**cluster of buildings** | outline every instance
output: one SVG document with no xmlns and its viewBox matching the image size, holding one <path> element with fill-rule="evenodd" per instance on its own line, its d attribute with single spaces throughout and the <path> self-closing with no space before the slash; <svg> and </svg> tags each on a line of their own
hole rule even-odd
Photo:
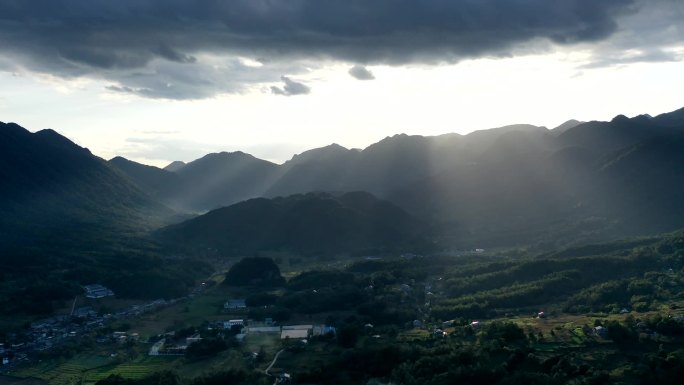
<svg viewBox="0 0 684 385">
<path fill-rule="evenodd" d="M 240 329 L 240 333 L 236 335 L 238 340 L 242 340 L 252 334 L 268 334 L 279 335 L 281 340 L 290 339 L 307 339 L 313 337 L 322 336 L 328 334 L 335 334 L 336 330 L 334 327 L 325 325 L 304 324 L 300 325 L 275 325 L 271 319 L 267 319 L 263 322 L 248 321 L 241 319 L 234 319 L 221 322 L 220 327 L 227 330 L 235 330 L 236 327 Z"/>
<path fill-rule="evenodd" d="M 105 326 L 116 320 L 128 319 L 174 303 L 176 299 L 168 301 L 162 299 L 143 304 L 131 306 L 113 314 L 100 315 L 96 310 L 88 306 L 74 308 L 70 315 L 58 315 L 33 322 L 25 334 L 21 335 L 10 336 L 10 342 L 6 347 L 3 343 L 0 349 L 0 356 L 5 365 L 12 366 L 13 363 L 28 359 L 28 355 L 35 352 L 45 351 L 58 348 L 65 343 L 79 338 Z M 115 332 L 111 335 L 97 338 L 96 343 L 122 343 L 133 340 L 137 340 L 138 336 L 134 333 Z M 91 285 L 87 287 L 94 287 L 94 293 L 104 294 L 100 289 L 102 285 Z"/>
<path fill-rule="evenodd" d="M 219 327 L 225 329 L 233 329 L 239 327 L 241 332 L 236 336 L 240 341 L 250 334 L 279 334 L 281 339 L 307 339 L 311 337 L 320 336 L 330 333 L 335 334 L 335 328 L 331 326 L 321 325 L 290 325 L 276 326 L 272 318 L 267 318 L 262 322 L 249 322 L 243 319 L 233 319 L 222 322 Z M 229 312 L 248 308 L 245 299 L 230 299 L 225 302 L 223 308 L 225 312 Z"/>
<path fill-rule="evenodd" d="M 242 319 L 233 319 L 217 322 L 209 326 L 209 330 L 214 329 L 226 330 L 231 332 L 239 342 L 243 342 L 251 335 L 262 335 L 266 334 L 282 340 L 307 340 L 312 337 L 322 336 L 336 333 L 336 329 L 331 326 L 315 324 L 295 325 L 275 325 L 272 319 L 268 318 L 263 321 L 258 322 Z M 173 333 L 168 333 L 165 337 L 155 343 L 151 348 L 149 352 L 149 356 L 180 356 L 184 355 L 187 348 L 191 344 L 202 340 L 201 334 L 197 333 L 180 341 L 169 342 L 169 338 L 172 338 Z"/>
</svg>

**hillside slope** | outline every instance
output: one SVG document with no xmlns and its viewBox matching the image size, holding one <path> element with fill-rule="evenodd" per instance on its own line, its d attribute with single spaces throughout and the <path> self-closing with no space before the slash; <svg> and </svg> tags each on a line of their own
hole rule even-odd
<svg viewBox="0 0 684 385">
<path fill-rule="evenodd" d="M 313 193 L 273 199 L 257 198 L 216 210 L 191 220 L 164 228 L 157 232 L 157 237 L 173 248 L 184 250 L 199 250 L 216 249 L 219 253 L 229 255 L 249 255 L 263 251 L 278 251 L 311 255 L 326 254 L 366 253 L 420 249 L 428 249 L 430 245 L 425 238 L 427 232 L 423 225 L 389 202 L 379 200 L 367 193 L 354 192 L 336 196 L 324 193 Z"/>
<path fill-rule="evenodd" d="M 15 124 L 0 123 L 0 261 L 2 268 L 0 275 L 0 324 L 6 325 L 22 319 L 21 315 L 49 314 L 53 309 L 82 292 L 81 285 L 101 283 L 114 290 L 117 296 L 124 298 L 169 298 L 183 295 L 199 275 L 206 273 L 206 265 L 192 261 L 167 260 L 160 258 L 159 247 L 148 236 L 149 230 L 166 224 L 174 212 L 157 202 L 138 188 L 125 176 L 106 162 L 50 129 L 32 133 Z"/>
<path fill-rule="evenodd" d="M 19 247 L 37 247 L 40 243 L 86 248 L 96 247 L 87 244 L 92 234 L 97 240 L 114 233 L 144 231 L 162 223 L 163 218 L 172 214 L 170 210 L 152 199 L 104 161 L 52 130 L 44 130 L 32 133 L 13 123 L 0 123 L 0 178 L 3 182 L 3 187 L 0 191 L 0 243 L 4 249 Z"/>
</svg>

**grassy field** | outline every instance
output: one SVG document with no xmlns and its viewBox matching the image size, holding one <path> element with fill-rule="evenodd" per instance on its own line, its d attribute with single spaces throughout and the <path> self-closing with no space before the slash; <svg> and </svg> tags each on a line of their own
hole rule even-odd
<svg viewBox="0 0 684 385">
<path fill-rule="evenodd" d="M 501 321 L 513 321 L 525 330 L 531 329 L 537 332 L 541 332 L 547 337 L 553 329 L 556 332 L 560 330 L 573 330 L 586 324 L 590 327 L 593 327 L 596 320 L 618 321 L 622 322 L 629 316 L 639 319 L 652 317 L 658 314 L 669 314 L 673 316 L 677 316 L 684 315 L 684 302 L 673 302 L 668 304 L 662 304 L 658 310 L 638 313 L 639 312 L 632 312 L 625 314 L 612 314 L 598 313 L 578 315 L 566 314 L 562 314 L 541 319 L 530 317 L 500 318 Z"/>
<path fill-rule="evenodd" d="M 325 366 L 325 363 L 332 361 L 340 354 L 341 350 L 324 342 L 313 341 L 305 345 L 298 341 L 291 341 L 289 345 L 295 348 L 287 349 L 279 356 L 278 360 L 272 369 L 272 373 L 287 372 L 291 372 L 296 369 L 298 371 L 310 371 Z M 271 363 L 273 355 L 269 355 L 259 368 L 264 369 Z"/>
<path fill-rule="evenodd" d="M 223 312 L 223 305 L 225 301 L 231 298 L 239 298 L 238 294 L 228 288 L 218 286 L 210 289 L 205 293 L 192 299 L 180 302 L 156 312 L 144 315 L 139 318 L 128 321 L 131 326 L 131 332 L 138 332 L 143 340 L 148 337 L 183 327 L 192 326 L 198 326 L 207 321 L 211 322 L 225 320 L 235 318 L 246 318 L 246 311 L 237 311 L 230 314 Z"/>
<path fill-rule="evenodd" d="M 406 342 L 419 341 L 428 339 L 432 336 L 429 331 L 422 329 L 413 329 L 411 330 L 402 332 L 397 336 L 397 340 L 401 342 Z"/>
<path fill-rule="evenodd" d="M 262 348 L 268 357 L 272 357 L 276 352 L 282 348 L 282 344 L 280 338 L 280 333 L 263 333 L 257 334 L 253 333 L 248 336 L 245 341 L 244 350 L 251 352 L 259 352 Z"/>
<path fill-rule="evenodd" d="M 174 369 L 181 377 L 192 378 L 208 373 L 227 370 L 233 368 L 245 368 L 248 362 L 239 350 L 234 350 L 232 349 L 221 353 L 213 357 L 196 361 L 190 361 L 182 359 L 178 361 L 178 365 Z"/>
</svg>

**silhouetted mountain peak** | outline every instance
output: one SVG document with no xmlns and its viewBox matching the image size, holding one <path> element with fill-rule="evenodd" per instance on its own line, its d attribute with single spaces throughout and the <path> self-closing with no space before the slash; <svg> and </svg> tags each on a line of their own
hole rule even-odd
<svg viewBox="0 0 684 385">
<path fill-rule="evenodd" d="M 319 161 L 346 155 L 352 152 L 352 151 L 336 143 L 332 143 L 332 144 L 322 147 L 309 150 L 293 156 L 289 161 L 285 162 L 285 165 L 291 166 L 297 164 L 310 161 Z"/>
<path fill-rule="evenodd" d="M 70 149 L 85 152 L 89 154 L 91 153 L 87 148 L 81 147 L 76 144 L 71 140 L 52 129 L 44 129 L 34 133 L 35 137 L 45 141 L 52 145 L 56 145 L 61 146 L 66 149 Z"/>
<path fill-rule="evenodd" d="M 347 148 L 336 143 L 332 143 L 332 144 L 322 147 L 306 151 L 294 156 L 295 157 L 303 155 L 308 153 L 319 152 L 346 152 L 350 150 Z"/>
<path fill-rule="evenodd" d="M 630 119 L 626 116 L 621 114 L 616 116 L 611 120 L 611 123 L 625 123 L 630 121 Z"/>
<path fill-rule="evenodd" d="M 12 122 L 7 123 L 1 122 L 0 123 L 0 128 L 1 132 L 19 134 L 30 134 L 30 131 L 29 131 L 17 124 Z"/>
<path fill-rule="evenodd" d="M 474 131 L 465 136 L 471 137 L 476 136 L 483 135 L 502 134 L 512 132 L 530 132 L 535 133 L 549 130 L 545 127 L 538 126 L 527 124 L 515 124 L 513 125 L 508 125 L 500 127 L 488 129 Z"/>
<path fill-rule="evenodd" d="M 550 130 L 556 135 L 559 135 L 566 131 L 579 125 L 583 123 L 583 122 L 573 119 L 571 119 L 567 121 L 556 127 Z"/>
<path fill-rule="evenodd" d="M 237 151 L 231 152 L 224 151 L 216 153 L 208 154 L 202 158 L 211 159 L 231 159 L 238 158 L 236 159 L 245 158 L 255 158 L 249 154 L 245 153 L 241 151 Z"/>
<path fill-rule="evenodd" d="M 431 141 L 426 137 L 418 135 L 409 135 L 402 133 L 386 137 L 378 142 L 371 145 L 362 151 L 362 153 L 371 153 L 379 149 L 390 149 L 397 150 L 407 148 L 411 148 L 416 145 L 427 145 Z"/>
<path fill-rule="evenodd" d="M 402 141 L 413 140 L 422 138 L 426 138 L 420 135 L 409 135 L 405 133 L 399 133 L 401 134 L 397 134 L 390 136 L 388 136 L 381 141 L 382 142 L 393 142 L 391 141 L 398 142 Z"/>
<path fill-rule="evenodd" d="M 213 162 L 222 162 L 243 161 L 248 160 L 246 161 L 258 160 L 256 161 L 269 162 L 264 160 L 257 158 L 250 154 L 241 151 L 237 151 L 231 152 L 222 151 L 217 153 L 211 153 L 191 162 L 187 163 L 184 168 L 200 163 Z"/>
<path fill-rule="evenodd" d="M 245 153 L 241 151 L 233 152 L 221 152 L 208 154 L 198 159 L 188 163 L 183 167 L 177 170 L 177 173 L 184 175 L 198 173 L 202 174 L 209 173 L 215 173 L 242 167 L 246 165 L 261 165 L 265 167 L 277 167 L 274 163 L 254 157 L 250 154 Z"/>
<path fill-rule="evenodd" d="M 121 164 L 129 162 L 131 162 L 131 161 L 124 157 L 120 156 L 115 156 L 115 157 L 109 160 L 109 162 L 117 164 Z"/>
<path fill-rule="evenodd" d="M 175 172 L 186 166 L 186 163 L 181 161 L 174 161 L 172 162 L 163 168 L 164 170 L 172 172 Z"/>
</svg>

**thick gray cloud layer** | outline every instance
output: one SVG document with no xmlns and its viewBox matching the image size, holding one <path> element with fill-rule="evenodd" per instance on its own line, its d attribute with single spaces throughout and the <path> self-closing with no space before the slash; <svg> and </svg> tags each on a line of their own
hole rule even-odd
<svg viewBox="0 0 684 385">
<path fill-rule="evenodd" d="M 594 43 L 607 38 L 618 29 L 617 19 L 636 10 L 633 0 L 284 0 L 235 0 L 229 1 L 161 0 L 0 0 L 0 55 L 12 58 L 10 66 L 66 77 L 81 76 L 101 77 L 113 83 L 111 90 L 156 98 L 202 98 L 225 92 L 240 92 L 246 84 L 277 81 L 282 76 L 304 72 L 302 61 L 310 63 L 320 58 L 341 60 L 365 64 L 441 63 L 482 56 L 508 56 L 517 45 L 540 40 L 559 44 Z M 242 64 L 235 56 L 262 58 L 265 66 L 255 67 Z M 230 58 L 222 63 L 210 62 L 208 56 Z"/>
<path fill-rule="evenodd" d="M 372 72 L 365 67 L 359 65 L 355 65 L 348 71 L 351 76 L 359 80 L 371 80 L 375 79 L 375 77 Z"/>
</svg>

